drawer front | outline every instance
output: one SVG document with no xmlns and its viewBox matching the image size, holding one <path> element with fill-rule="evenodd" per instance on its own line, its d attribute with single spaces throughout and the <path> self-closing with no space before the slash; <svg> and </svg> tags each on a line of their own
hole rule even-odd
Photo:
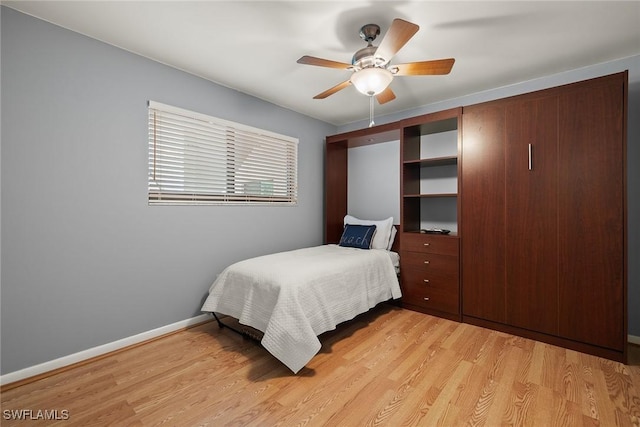
<svg viewBox="0 0 640 427">
<path fill-rule="evenodd" d="M 457 281 L 459 267 L 457 256 L 443 255 L 430 253 L 410 252 L 406 252 L 402 251 L 400 256 L 401 270 L 406 268 L 423 270 L 425 273 L 427 272 L 452 276 L 455 275 Z"/>
<path fill-rule="evenodd" d="M 403 291 L 405 289 L 436 289 L 452 293 L 456 298 L 459 293 L 459 286 L 458 273 L 448 271 L 408 268 L 403 268 L 401 271 L 401 284 Z"/>
<path fill-rule="evenodd" d="M 414 283 L 410 283 L 402 286 L 403 292 L 402 301 L 410 304 L 448 313 L 459 314 L 459 300 L 458 293 Z"/>
<path fill-rule="evenodd" d="M 401 250 L 403 251 L 424 252 L 442 254 L 447 255 L 458 256 L 458 238 L 453 236 L 413 233 L 403 233 L 401 240 Z"/>
</svg>

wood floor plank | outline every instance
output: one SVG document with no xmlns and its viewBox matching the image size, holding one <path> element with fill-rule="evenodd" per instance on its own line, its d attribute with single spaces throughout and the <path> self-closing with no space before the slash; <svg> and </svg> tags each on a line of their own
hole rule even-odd
<svg viewBox="0 0 640 427">
<path fill-rule="evenodd" d="M 390 366 L 387 375 L 388 378 L 397 381 L 410 376 L 423 364 L 425 353 L 415 351 L 416 346 L 427 349 L 431 347 L 441 334 L 446 332 L 450 327 L 447 321 L 435 318 L 431 318 L 432 321 L 428 322 L 422 324 L 422 328 L 417 328 L 416 334 L 412 336 L 413 340 L 408 340 L 407 345 L 401 349 Z"/>
<path fill-rule="evenodd" d="M 405 398 L 405 404 L 397 410 L 396 418 L 402 420 L 401 425 L 424 425 L 424 419 L 431 411 L 434 406 L 438 404 L 442 391 L 451 377 L 455 372 L 456 367 L 462 362 L 462 358 L 450 350 L 437 346 L 430 346 L 430 352 L 426 354 L 426 358 L 420 366 L 420 370 L 412 383 L 412 393 Z"/>
<path fill-rule="evenodd" d="M 212 323 L 208 323 L 3 392 L 0 398 L 3 411 L 55 410 L 68 412 L 69 420 L 20 420 L 3 417 L 2 426 L 46 425 L 79 426 L 131 425 L 136 426 L 248 425 L 253 426 L 407 426 L 442 425 L 501 426 L 640 426 L 640 347 L 629 347 L 630 364 L 626 365 L 511 335 L 406 310 L 390 305 L 382 305 L 321 336 L 322 350 L 296 376 L 262 347 Z"/>
<path fill-rule="evenodd" d="M 368 375 L 372 374 L 370 370 L 361 366 L 357 367 L 350 366 L 344 370 L 339 370 L 329 383 L 317 393 L 312 394 L 308 392 L 294 405 L 290 409 L 285 416 L 268 425 L 280 426 L 299 425 L 325 425 L 331 417 L 346 410 L 349 405 L 349 397 L 363 389 L 362 384 L 366 384 Z"/>
<path fill-rule="evenodd" d="M 544 368 L 544 354 L 546 345 L 540 342 L 535 342 L 533 347 L 530 353 L 530 359 L 531 359 L 527 373 L 526 382 L 535 384 L 542 385 L 543 372 Z"/>
<path fill-rule="evenodd" d="M 452 425 L 457 415 L 457 411 L 451 401 L 461 383 L 468 374 L 471 368 L 471 363 L 463 360 L 456 364 L 453 370 L 445 382 L 439 384 L 440 392 L 437 398 L 424 418 L 422 422 L 426 425 Z"/>
</svg>

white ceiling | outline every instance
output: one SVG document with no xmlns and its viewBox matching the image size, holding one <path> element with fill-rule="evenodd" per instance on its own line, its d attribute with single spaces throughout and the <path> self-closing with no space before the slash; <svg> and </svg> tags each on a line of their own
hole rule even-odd
<svg viewBox="0 0 640 427">
<path fill-rule="evenodd" d="M 367 45 L 358 36 L 361 25 L 374 22 L 381 27 L 381 35 L 374 44 L 378 44 L 394 17 L 417 23 L 421 29 L 391 61 L 399 63 L 454 57 L 457 61 L 448 76 L 397 76 L 391 85 L 398 98 L 384 105 L 376 105 L 376 116 L 409 109 L 439 101 L 606 61 L 640 54 L 640 1 L 634 1 L 541 1 L 398 1 L 392 2 L 298 1 L 4 1 L 4 5 L 72 30 L 298 112 L 338 125 L 366 119 L 369 112 L 368 98 L 351 86 L 323 100 L 313 100 L 313 96 L 349 78 L 350 71 L 296 64 L 296 60 L 304 54 L 349 63 L 354 52 Z"/>
</svg>

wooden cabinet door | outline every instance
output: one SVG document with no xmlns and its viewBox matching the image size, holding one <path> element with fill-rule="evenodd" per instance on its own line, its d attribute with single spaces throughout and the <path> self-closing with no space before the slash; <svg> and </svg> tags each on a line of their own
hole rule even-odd
<svg viewBox="0 0 640 427">
<path fill-rule="evenodd" d="M 340 240 L 344 227 L 343 219 L 347 212 L 347 204 L 348 200 L 347 193 L 348 182 L 347 179 L 348 159 L 347 140 L 330 143 L 326 143 L 325 176 L 325 231 L 324 244 L 337 244 Z"/>
<path fill-rule="evenodd" d="M 534 331 L 557 335 L 558 331 L 558 275 L 557 178 L 558 161 L 557 157 L 558 105 L 557 95 L 538 98 L 527 98 L 508 103 L 506 110 L 506 144 L 505 148 L 506 170 L 506 216 L 505 220 L 506 236 L 506 320 L 508 324 Z"/>
<path fill-rule="evenodd" d="M 624 96 L 626 81 L 623 74 L 613 78 L 603 78 L 589 85 L 580 85 L 560 95 L 560 117 L 558 158 L 561 165 L 559 169 L 559 275 L 560 283 L 559 302 L 560 320 L 559 327 L 561 336 L 607 348 L 623 350 L 626 343 L 624 249 L 625 181 L 625 119 Z"/>
<path fill-rule="evenodd" d="M 462 193 L 460 230 L 463 315 L 499 322 L 505 321 L 505 161 L 504 137 L 505 127 L 505 114 L 504 103 L 490 103 L 463 108 L 461 182 Z"/>
</svg>

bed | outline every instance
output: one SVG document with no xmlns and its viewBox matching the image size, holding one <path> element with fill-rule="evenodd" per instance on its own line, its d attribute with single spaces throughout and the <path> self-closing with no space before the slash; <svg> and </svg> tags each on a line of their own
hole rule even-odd
<svg viewBox="0 0 640 427">
<path fill-rule="evenodd" d="M 390 228 L 364 224 L 347 224 L 348 215 L 345 219 L 345 232 L 339 244 L 322 245 L 262 256 L 238 262 L 228 267 L 216 278 L 202 307 L 202 311 L 227 315 L 262 333 L 261 342 L 263 347 L 296 374 L 316 355 L 322 346 L 317 336 L 324 332 L 335 329 L 337 325 L 367 311 L 383 301 L 400 298 L 401 294 L 397 276 L 398 254 L 390 250 L 392 241 L 392 223 Z"/>
</svg>

